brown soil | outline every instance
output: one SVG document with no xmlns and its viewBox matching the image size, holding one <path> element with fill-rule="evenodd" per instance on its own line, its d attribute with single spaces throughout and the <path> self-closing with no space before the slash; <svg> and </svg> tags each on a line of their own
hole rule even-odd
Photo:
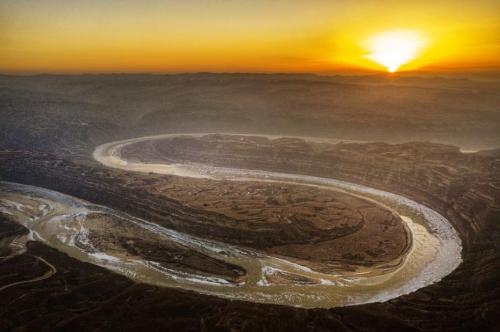
<svg viewBox="0 0 500 332">
<path fill-rule="evenodd" d="M 342 144 L 325 147 L 322 152 L 313 155 L 305 145 L 295 156 L 294 163 L 270 163 L 274 170 L 333 177 L 359 183 L 405 195 L 438 211 L 454 224 L 464 243 L 463 262 L 455 271 L 438 283 L 388 302 L 327 310 L 307 310 L 226 300 L 182 291 L 135 284 L 129 280 L 98 267 L 76 261 L 56 251 L 37 243 L 30 243 L 28 254 L 41 256 L 57 267 L 58 273 L 47 280 L 4 290 L 0 295 L 0 330 L 44 330 L 138 330 L 249 331 L 391 331 L 417 330 L 424 331 L 493 331 L 499 329 L 500 267 L 500 156 L 499 152 L 463 154 L 453 147 L 422 143 L 392 145 L 376 144 Z M 0 179 L 42 186 L 145 217 L 164 225 L 195 233 L 203 231 L 198 221 L 215 224 L 220 215 L 212 212 L 202 214 L 196 209 L 166 198 L 160 199 L 144 188 L 161 181 L 173 181 L 170 177 L 131 173 L 72 162 L 42 153 L 30 151 L 5 151 L 0 154 Z M 287 147 L 295 141 L 281 140 L 276 153 L 278 161 L 285 158 Z M 209 236 L 229 236 L 230 230 L 214 226 Z M 14 263 L 8 270 L 17 271 Z"/>
</svg>

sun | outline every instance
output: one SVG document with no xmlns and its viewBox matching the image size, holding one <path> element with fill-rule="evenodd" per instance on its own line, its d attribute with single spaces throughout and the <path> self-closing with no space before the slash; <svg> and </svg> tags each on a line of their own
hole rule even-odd
<svg viewBox="0 0 500 332">
<path fill-rule="evenodd" d="M 367 57 L 373 61 L 387 68 L 388 72 L 395 72 L 403 65 L 411 61 L 417 57 L 421 51 L 424 45 L 424 40 L 417 32 L 401 30 L 394 31 L 388 31 L 377 34 L 371 37 L 368 41 L 368 46 L 370 53 Z"/>
</svg>

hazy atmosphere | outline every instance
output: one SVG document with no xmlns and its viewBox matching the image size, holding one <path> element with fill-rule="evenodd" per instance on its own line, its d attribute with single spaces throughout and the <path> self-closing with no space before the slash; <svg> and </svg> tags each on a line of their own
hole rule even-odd
<svg viewBox="0 0 500 332">
<path fill-rule="evenodd" d="M 500 5 L 499 1 L 194 1 L 108 1 L 0 0 L 0 331 L 298 331 L 498 331 L 500 324 Z"/>
<path fill-rule="evenodd" d="M 418 44 L 414 51 L 420 56 L 403 65 L 405 70 L 446 71 L 454 70 L 477 71 L 499 70 L 498 59 L 500 52 L 500 24 L 498 19 L 499 1 L 419 1 L 413 2 L 389 1 L 294 1 L 224 1 L 152 1 L 115 0 L 109 1 L 5 0 L 0 3 L 0 71 L 14 73 L 152 72 L 220 71 L 265 72 L 354 72 L 370 70 L 384 70 L 384 66 L 370 58 L 374 51 L 372 41 L 381 33 L 392 31 L 410 33 Z"/>
</svg>

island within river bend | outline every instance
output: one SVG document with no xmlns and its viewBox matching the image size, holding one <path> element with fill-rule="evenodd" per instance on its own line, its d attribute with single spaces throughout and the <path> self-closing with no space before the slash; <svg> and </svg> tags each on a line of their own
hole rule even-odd
<svg viewBox="0 0 500 332">
<path fill-rule="evenodd" d="M 139 162 L 145 156 L 124 157 L 122 152 L 126 148 L 138 144 L 188 138 L 199 140 L 213 136 L 201 134 L 193 135 L 185 134 L 141 138 L 104 144 L 95 149 L 94 158 L 106 166 L 139 172 L 151 172 L 212 180 L 297 186 L 329 191 L 390 211 L 403 224 L 408 243 L 400 256 L 390 261 L 350 269 L 323 267 L 319 264 L 310 264 L 302 258 L 292 257 L 179 232 L 130 215 L 49 190 L 6 182 L 1 183 L 2 197 L 0 204 L 2 212 L 11 216 L 31 232 L 25 238 L 43 242 L 80 260 L 105 267 L 138 281 L 161 286 L 182 288 L 221 297 L 310 308 L 343 306 L 388 300 L 411 292 L 438 281 L 456 268 L 461 261 L 461 242 L 455 230 L 443 216 L 419 203 L 399 195 L 335 179 L 298 174 L 208 165 L 197 162 Z M 163 250 L 174 250 L 180 257 L 188 252 L 191 259 L 206 261 L 202 270 L 194 268 L 195 263 L 180 266 L 144 251 L 130 250 L 130 245 L 143 239 L 142 247 L 147 247 L 148 243 L 161 243 Z"/>
</svg>

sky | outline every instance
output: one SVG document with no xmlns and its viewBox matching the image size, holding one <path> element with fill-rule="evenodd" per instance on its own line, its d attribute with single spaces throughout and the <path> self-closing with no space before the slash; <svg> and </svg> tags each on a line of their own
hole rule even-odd
<svg viewBox="0 0 500 332">
<path fill-rule="evenodd" d="M 304 72 L 327 73 L 365 71 L 384 71 L 391 67 L 375 60 L 393 55 L 391 47 L 410 48 L 412 52 L 396 70 L 459 71 L 469 70 L 496 71 L 500 68 L 500 1 L 480 0 L 386 1 L 276 0 L 272 1 L 254 0 L 185 0 L 181 1 L 125 0 L 0 0 L 0 72 L 7 73 L 194 72 L 204 71 L 223 72 Z M 378 41 L 388 33 L 415 36 L 419 43 L 406 40 Z"/>
</svg>

